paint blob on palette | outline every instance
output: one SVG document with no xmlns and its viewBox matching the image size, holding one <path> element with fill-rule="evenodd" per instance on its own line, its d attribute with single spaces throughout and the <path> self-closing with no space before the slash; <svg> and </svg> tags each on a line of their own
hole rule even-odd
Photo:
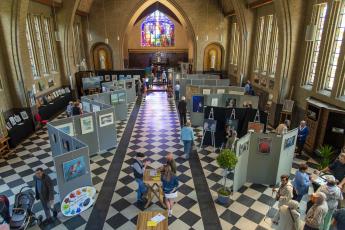
<svg viewBox="0 0 345 230">
<path fill-rule="evenodd" d="M 66 196 L 63 201 L 61 205 L 61 211 L 63 215 L 68 216 L 72 216 L 77 215 L 91 207 L 94 202 L 94 197 L 96 193 L 96 189 L 95 188 L 90 186 L 85 186 L 87 187 L 82 187 L 74 190 L 68 194 Z"/>
</svg>

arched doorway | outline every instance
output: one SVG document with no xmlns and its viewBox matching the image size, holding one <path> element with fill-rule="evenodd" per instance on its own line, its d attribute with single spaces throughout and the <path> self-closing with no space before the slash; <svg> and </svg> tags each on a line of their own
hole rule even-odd
<svg viewBox="0 0 345 230">
<path fill-rule="evenodd" d="M 222 69 L 223 54 L 223 50 L 221 45 L 217 43 L 211 43 L 205 47 L 204 54 L 203 70 L 206 71 L 221 71 Z"/>
</svg>

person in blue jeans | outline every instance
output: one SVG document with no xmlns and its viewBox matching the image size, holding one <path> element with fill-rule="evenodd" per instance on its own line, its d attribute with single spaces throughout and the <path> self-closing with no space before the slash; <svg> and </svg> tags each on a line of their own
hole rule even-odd
<svg viewBox="0 0 345 230">
<path fill-rule="evenodd" d="M 138 152 L 136 155 L 136 159 L 135 157 L 134 162 L 132 165 L 133 170 L 135 179 L 138 184 L 137 195 L 137 202 L 144 202 L 144 198 L 146 193 L 147 193 L 147 188 L 143 181 L 143 177 L 146 167 L 149 162 L 147 161 L 144 162 L 145 155 L 142 153 Z"/>
<path fill-rule="evenodd" d="M 300 202 L 304 195 L 307 194 L 308 194 L 309 187 L 311 183 L 310 178 L 310 177 L 306 172 L 306 171 L 308 168 L 309 167 L 305 164 L 303 163 L 299 165 L 299 169 L 296 173 L 295 177 L 293 181 L 293 186 L 297 194 L 297 197 L 295 197 L 295 200 L 299 202 Z"/>
<path fill-rule="evenodd" d="M 187 121 L 185 125 L 181 130 L 181 139 L 184 145 L 184 151 L 186 160 L 187 158 L 188 160 L 192 149 L 192 144 L 194 140 L 194 133 L 192 127 L 191 129 L 191 125 L 190 121 Z"/>
</svg>

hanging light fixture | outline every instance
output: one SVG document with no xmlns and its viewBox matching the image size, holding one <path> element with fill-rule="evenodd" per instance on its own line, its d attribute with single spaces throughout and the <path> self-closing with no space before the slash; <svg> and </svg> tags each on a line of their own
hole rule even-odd
<svg viewBox="0 0 345 230">
<path fill-rule="evenodd" d="M 315 41 L 316 31 L 317 26 L 314 24 L 309 24 L 308 26 L 307 24 L 306 30 L 305 41 Z M 313 6 L 314 8 L 317 4 L 317 0 L 315 0 L 314 6 Z"/>
<path fill-rule="evenodd" d="M 109 40 L 107 32 L 106 22 L 105 7 L 104 0 L 103 1 L 103 14 L 104 24 L 105 38 L 105 43 L 108 44 L 109 44 Z"/>
<path fill-rule="evenodd" d="M 51 4 L 53 8 L 53 14 L 54 26 L 54 30 L 55 40 L 57 41 L 61 41 L 60 35 L 57 26 L 58 28 L 57 23 L 56 13 L 55 11 L 54 0 L 51 0 Z"/>
<path fill-rule="evenodd" d="M 87 15 L 87 37 L 89 42 L 92 42 L 93 38 L 92 40 L 92 36 L 90 30 L 89 18 L 90 10 L 90 6 L 89 9 L 89 13 Z M 87 5 L 89 5 L 89 0 L 87 0 Z"/>
</svg>

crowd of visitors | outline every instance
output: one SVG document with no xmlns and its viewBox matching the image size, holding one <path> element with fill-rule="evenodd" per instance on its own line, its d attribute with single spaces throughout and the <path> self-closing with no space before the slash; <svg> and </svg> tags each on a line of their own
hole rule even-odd
<svg viewBox="0 0 345 230">
<path fill-rule="evenodd" d="M 77 115 L 81 115 L 83 113 L 82 104 L 81 102 L 80 104 L 80 100 L 78 100 L 74 102 L 72 101 L 70 101 L 66 109 L 67 118 L 68 117 L 75 116 Z"/>
</svg>

